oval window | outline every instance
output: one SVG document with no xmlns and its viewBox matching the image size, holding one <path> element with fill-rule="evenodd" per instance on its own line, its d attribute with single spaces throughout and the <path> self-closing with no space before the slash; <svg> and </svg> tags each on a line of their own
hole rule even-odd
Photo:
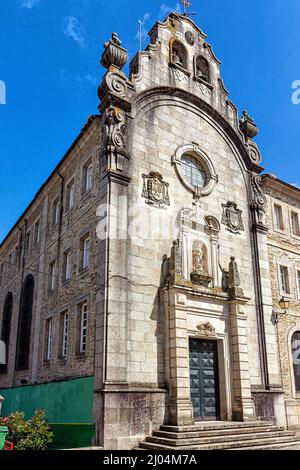
<svg viewBox="0 0 300 470">
<path fill-rule="evenodd" d="M 181 167 L 182 175 L 186 182 L 195 188 L 200 188 L 200 189 L 205 187 L 207 183 L 207 172 L 201 164 L 198 159 L 190 155 L 182 155 L 181 160 Z"/>
</svg>

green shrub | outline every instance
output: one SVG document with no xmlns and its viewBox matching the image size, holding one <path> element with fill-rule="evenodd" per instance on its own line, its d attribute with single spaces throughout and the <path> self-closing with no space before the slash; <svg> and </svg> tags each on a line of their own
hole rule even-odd
<svg viewBox="0 0 300 470">
<path fill-rule="evenodd" d="M 25 421 L 23 412 L 15 412 L 5 418 L 0 418 L 0 425 L 8 426 L 9 433 L 6 439 L 14 444 L 14 450 L 45 450 L 49 448 L 53 441 L 53 434 L 45 420 L 45 412 L 42 410 L 37 410 L 31 420 Z"/>
</svg>

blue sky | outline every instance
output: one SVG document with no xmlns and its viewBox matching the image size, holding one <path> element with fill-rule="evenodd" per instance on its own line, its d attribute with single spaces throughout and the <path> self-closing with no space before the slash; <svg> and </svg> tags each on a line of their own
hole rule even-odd
<svg viewBox="0 0 300 470">
<path fill-rule="evenodd" d="M 161 0 L 144 1 L 98 0 L 0 0 L 0 79 L 7 84 L 7 104 L 0 106 L 0 162 L 1 166 L 0 193 L 1 206 L 0 241 L 21 214 L 79 132 L 89 115 L 97 112 L 97 86 L 104 71 L 99 64 L 104 42 L 108 39 L 113 31 L 117 31 L 132 58 L 138 48 L 137 30 L 139 17 L 143 20 L 143 43 L 147 45 L 147 32 L 157 19 L 163 19 L 170 9 L 177 9 L 177 1 Z M 263 155 L 263 164 L 267 171 L 275 174 L 290 183 L 300 185 L 299 162 L 300 134 L 299 129 L 300 105 L 292 105 L 292 83 L 300 78 L 300 56 L 299 52 L 300 36 L 300 0 L 193 0 L 193 9 L 199 13 L 194 19 L 206 34 L 217 56 L 222 62 L 222 75 L 231 98 L 240 111 L 246 108 L 260 127 L 260 133 L 257 139 Z"/>
</svg>

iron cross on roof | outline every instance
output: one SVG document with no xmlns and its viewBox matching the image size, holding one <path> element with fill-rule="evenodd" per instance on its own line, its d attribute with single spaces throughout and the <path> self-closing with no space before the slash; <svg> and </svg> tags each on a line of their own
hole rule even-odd
<svg viewBox="0 0 300 470">
<path fill-rule="evenodd" d="M 190 1 L 188 0 L 180 0 L 180 1 L 183 6 L 183 15 L 188 17 L 193 16 L 197 14 L 196 12 L 189 12 L 187 11 L 192 5 Z"/>
</svg>

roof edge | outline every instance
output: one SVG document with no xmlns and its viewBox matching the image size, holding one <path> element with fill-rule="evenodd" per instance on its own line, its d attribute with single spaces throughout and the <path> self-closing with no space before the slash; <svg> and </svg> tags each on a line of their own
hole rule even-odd
<svg viewBox="0 0 300 470">
<path fill-rule="evenodd" d="M 93 122 L 97 119 L 101 118 L 101 114 L 97 115 L 90 115 L 78 135 L 74 140 L 71 145 L 66 152 L 49 176 L 36 193 L 33 198 L 29 204 L 15 223 L 1 242 L 0 245 L 0 249 L 2 248 L 7 240 L 26 214 L 36 201 L 41 192 L 57 172 L 62 164 L 66 159 L 79 141 L 88 129 Z"/>
</svg>

